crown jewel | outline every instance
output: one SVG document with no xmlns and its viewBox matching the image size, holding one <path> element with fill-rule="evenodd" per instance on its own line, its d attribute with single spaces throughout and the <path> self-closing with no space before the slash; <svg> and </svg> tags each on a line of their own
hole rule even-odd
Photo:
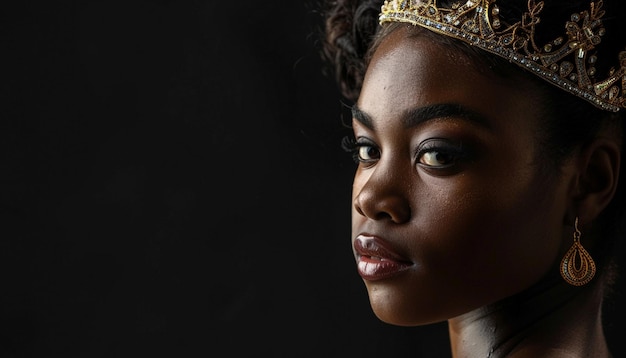
<svg viewBox="0 0 626 358">
<path fill-rule="evenodd" d="M 601 19 L 604 14 L 602 7 L 602 0 L 590 3 L 590 9 L 572 14 L 570 20 L 565 23 L 565 34 L 539 47 L 535 40 L 535 27 L 540 21 L 539 15 L 544 5 L 543 1 L 528 0 L 528 10 L 519 21 L 511 25 L 505 23 L 499 19 L 499 7 L 495 4 L 496 0 L 469 0 L 465 3 L 456 3 L 449 8 L 439 8 L 436 0 L 386 0 L 382 6 L 379 20 L 381 24 L 387 22 L 405 22 L 424 27 L 438 33 L 461 40 L 509 60 L 566 91 L 584 99 L 602 109 L 615 112 L 626 106 L 626 49 L 618 54 L 619 66 L 610 70 L 607 78 L 598 80 L 594 64 L 598 61 L 594 50 L 600 43 L 605 31 Z"/>
</svg>

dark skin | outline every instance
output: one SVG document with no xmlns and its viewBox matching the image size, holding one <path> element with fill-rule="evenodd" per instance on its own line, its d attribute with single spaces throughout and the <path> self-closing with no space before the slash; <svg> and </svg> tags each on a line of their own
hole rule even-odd
<svg viewBox="0 0 626 358">
<path fill-rule="evenodd" d="M 352 224 L 353 240 L 363 234 L 377 237 L 408 262 L 409 268 L 396 275 L 382 279 L 364 279 L 373 311 L 383 321 L 397 325 L 419 325 L 448 320 L 453 357 L 609 357 L 600 319 L 603 285 L 597 280 L 583 288 L 570 286 L 559 278 L 558 263 L 572 243 L 573 222 L 577 215 L 583 235 L 583 245 L 591 245 L 594 237 L 590 224 L 602 212 L 614 194 L 619 166 L 619 141 L 608 128 L 593 141 L 582 146 L 550 176 L 540 170 L 541 149 L 536 138 L 541 131 L 542 109 L 536 105 L 540 94 L 529 81 L 506 81 L 476 71 L 473 63 L 457 50 L 436 43 L 409 27 L 395 31 L 385 38 L 375 52 L 368 68 L 354 115 L 353 125 L 360 163 L 354 179 Z"/>
</svg>

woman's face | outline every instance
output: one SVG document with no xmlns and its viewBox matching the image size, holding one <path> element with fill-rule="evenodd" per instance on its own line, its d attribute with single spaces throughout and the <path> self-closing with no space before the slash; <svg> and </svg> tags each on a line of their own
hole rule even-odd
<svg viewBox="0 0 626 358">
<path fill-rule="evenodd" d="M 458 51 L 433 42 L 425 36 L 407 36 L 409 30 L 402 28 L 389 35 L 376 51 L 366 74 L 361 94 L 354 111 L 355 152 L 360 161 L 353 183 L 352 238 L 358 269 L 365 282 L 374 312 L 383 321 L 399 325 L 425 324 L 448 319 L 522 291 L 538 281 L 551 270 L 558 270 L 569 186 L 563 176 L 547 178 L 540 170 L 543 153 L 537 143 L 541 112 L 530 83 L 518 82 L 508 84 L 482 74 Z"/>
</svg>

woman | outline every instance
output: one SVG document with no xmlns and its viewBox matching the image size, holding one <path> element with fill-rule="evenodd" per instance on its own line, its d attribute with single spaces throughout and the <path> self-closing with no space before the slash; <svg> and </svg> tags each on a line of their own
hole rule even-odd
<svg viewBox="0 0 626 358">
<path fill-rule="evenodd" d="M 603 330 L 602 304 L 615 275 L 614 244 L 620 239 L 623 206 L 620 168 L 626 99 L 626 41 L 622 39 L 625 10 L 621 1 L 525 0 L 472 0 L 465 2 L 438 0 L 390 0 L 383 3 L 374 1 L 335 1 L 327 14 L 325 55 L 333 62 L 344 96 L 356 102 L 352 108 L 354 137 L 343 142 L 358 163 L 353 185 L 352 244 L 359 272 L 367 288 L 373 312 L 384 322 L 405 326 L 448 321 L 453 357 L 611 357 Z"/>
</svg>

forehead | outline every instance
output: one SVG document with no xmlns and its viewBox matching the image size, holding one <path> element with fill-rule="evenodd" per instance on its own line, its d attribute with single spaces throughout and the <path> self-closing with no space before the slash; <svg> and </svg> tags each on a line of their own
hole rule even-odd
<svg viewBox="0 0 626 358">
<path fill-rule="evenodd" d="M 537 123 L 539 94 L 530 81 L 519 78 L 502 79 L 487 71 L 477 71 L 479 64 L 469 58 L 467 54 L 454 47 L 433 41 L 430 36 L 421 35 L 406 28 L 399 28 L 384 38 L 374 53 L 366 73 L 358 105 L 360 109 L 380 119 L 397 117 L 412 109 L 428 105 L 446 103 L 460 104 L 497 122 L 502 125 L 513 125 L 513 119 L 523 115 L 523 121 Z M 505 117 L 507 121 L 498 121 Z"/>
</svg>

